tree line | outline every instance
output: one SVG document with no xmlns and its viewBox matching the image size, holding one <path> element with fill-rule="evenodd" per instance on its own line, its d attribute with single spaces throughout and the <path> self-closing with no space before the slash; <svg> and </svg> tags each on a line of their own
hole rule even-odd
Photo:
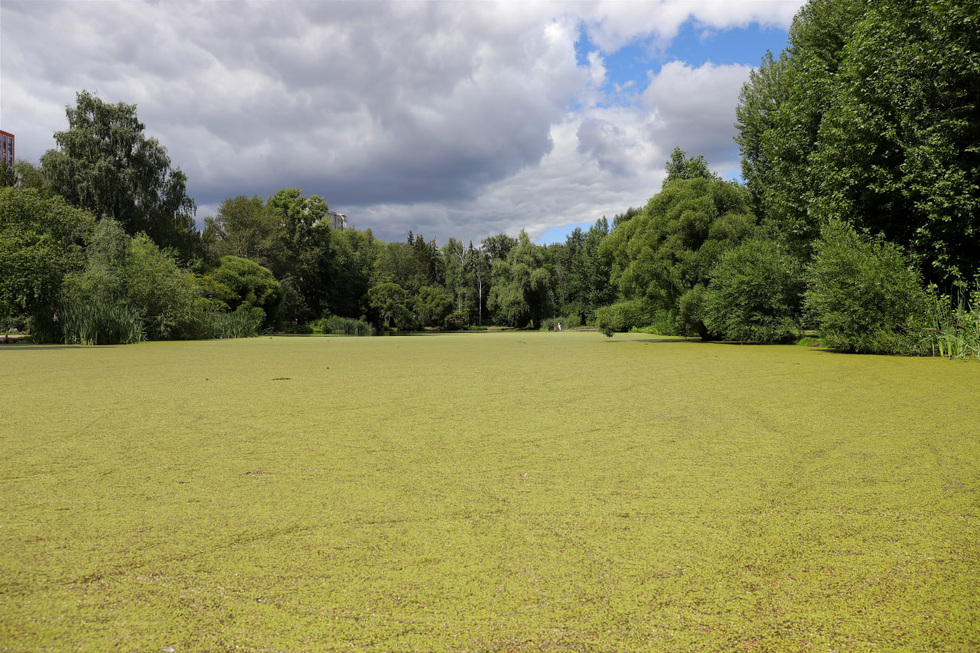
<svg viewBox="0 0 980 653">
<path fill-rule="evenodd" d="M 817 329 L 827 346 L 848 351 L 906 353 L 944 352 L 950 338 L 974 326 L 980 346 L 980 320 L 967 303 L 980 271 L 978 200 L 980 196 L 980 63 L 977 3 L 964 0 L 925 1 L 811 0 L 794 18 L 785 50 L 767 54 L 742 89 L 735 115 L 744 183 L 723 180 L 700 157 L 673 150 L 663 185 L 645 204 L 571 233 L 563 244 L 537 245 L 524 233 L 442 244 L 410 232 L 404 242 L 384 242 L 367 230 L 331 228 L 325 199 L 288 187 L 267 198 L 243 195 L 226 199 L 198 232 L 184 176 L 157 141 L 146 136 L 133 105 L 109 104 L 84 91 L 67 111 L 69 126 L 36 166 L 20 162 L 14 171 L 3 171 L 2 211 L 0 327 L 49 329 L 45 316 L 77 314 L 82 306 L 100 306 L 132 317 L 146 337 L 195 337 L 228 329 L 282 329 L 337 318 L 369 323 L 380 329 L 459 328 L 492 324 L 536 328 L 556 322 L 594 325 L 608 335 L 635 327 L 670 334 L 777 343 Z"/>
</svg>

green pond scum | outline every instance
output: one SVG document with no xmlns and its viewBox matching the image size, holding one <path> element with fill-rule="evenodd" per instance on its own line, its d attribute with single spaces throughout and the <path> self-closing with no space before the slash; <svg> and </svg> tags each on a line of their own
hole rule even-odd
<svg viewBox="0 0 980 653">
<path fill-rule="evenodd" d="M 980 407 L 980 365 L 938 359 L 842 355 L 808 347 L 711 344 L 639 334 L 504 332 L 382 338 L 284 337 L 103 347 L 6 345 L 0 351 L 0 651 L 980 651 Z"/>
</svg>

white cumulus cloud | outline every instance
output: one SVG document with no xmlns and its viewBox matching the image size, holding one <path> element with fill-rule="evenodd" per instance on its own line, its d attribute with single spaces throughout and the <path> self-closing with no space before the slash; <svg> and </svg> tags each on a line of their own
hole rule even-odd
<svg viewBox="0 0 980 653">
<path fill-rule="evenodd" d="M 634 1 L 577 2 L 425 1 L 144 2 L 125 0 L 94 2 L 4 0 L 0 6 L 0 117 L 4 129 L 16 133 L 19 157 L 35 161 L 54 144 L 52 134 L 67 127 L 64 110 L 84 88 L 109 101 L 135 104 L 148 132 L 167 147 L 172 161 L 186 173 L 202 219 L 224 199 L 241 194 L 268 196 L 284 186 L 319 194 L 358 225 L 388 239 L 402 239 L 409 229 L 444 242 L 450 236 L 469 239 L 527 227 L 533 236 L 551 225 L 588 221 L 642 203 L 658 190 L 664 162 L 675 144 L 705 156 L 722 171 L 738 169 L 731 140 L 738 89 L 750 70 L 744 65 L 667 63 L 626 94 L 611 93 L 607 57 L 626 44 L 642 42 L 664 50 L 687 20 L 715 30 L 752 24 L 786 26 L 802 2 Z M 583 35 L 598 49 L 580 53 Z"/>
</svg>

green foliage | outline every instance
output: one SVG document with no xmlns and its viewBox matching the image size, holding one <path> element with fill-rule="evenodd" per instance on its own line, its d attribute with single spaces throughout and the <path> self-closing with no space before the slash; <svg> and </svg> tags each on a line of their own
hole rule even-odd
<svg viewBox="0 0 980 653">
<path fill-rule="evenodd" d="M 863 13 L 864 0 L 811 0 L 797 15 L 790 30 L 789 45 L 785 53 L 770 63 L 766 61 L 742 92 L 737 112 L 740 144 L 749 174 L 746 179 L 754 196 L 754 206 L 762 212 L 760 218 L 770 222 L 793 255 L 804 261 L 810 259 L 812 243 L 819 237 L 821 223 L 811 213 L 811 205 L 819 179 L 813 160 L 823 115 L 837 102 L 838 91 L 835 80 L 855 24 Z"/>
<path fill-rule="evenodd" d="M 421 326 L 443 326 L 447 317 L 453 310 L 453 298 L 447 291 L 440 287 L 426 286 L 419 290 L 418 294 L 412 299 L 412 304 L 416 318 Z"/>
<path fill-rule="evenodd" d="M 824 113 L 813 161 L 819 188 L 812 210 L 821 219 L 849 219 L 860 229 L 866 229 L 908 249 L 929 281 L 943 285 L 966 282 L 980 265 L 980 94 L 980 28 L 977 2 L 958 0 L 914 0 L 869 3 L 863 18 L 857 23 L 836 79 L 838 100 Z"/>
<path fill-rule="evenodd" d="M 439 274 L 442 264 L 439 250 L 434 241 L 427 241 L 422 237 L 409 232 L 407 243 L 384 243 L 376 260 L 372 280 L 375 285 L 385 282 L 395 283 L 407 291 L 410 296 L 416 296 L 423 287 L 441 284 Z"/>
<path fill-rule="evenodd" d="M 509 251 L 505 260 L 494 260 L 492 270 L 492 285 L 488 298 L 488 306 L 493 312 L 496 321 L 503 324 L 520 327 L 539 324 L 545 317 L 550 316 L 552 305 L 549 274 L 544 267 L 544 254 L 541 247 L 531 242 L 527 234 L 522 230 L 519 235 L 517 244 Z"/>
<path fill-rule="evenodd" d="M 582 323 L 579 315 L 569 315 L 562 317 L 554 317 L 543 320 L 541 324 L 540 330 L 545 331 L 557 331 L 559 323 L 563 331 L 580 327 Z"/>
<path fill-rule="evenodd" d="M 280 284 L 276 280 L 271 271 L 250 260 L 229 255 L 219 259 L 218 264 L 211 269 L 202 277 L 201 282 L 210 298 L 221 302 L 230 311 L 257 309 L 261 310 L 263 327 L 271 327 L 276 323 L 279 309 L 284 295 Z"/>
<path fill-rule="evenodd" d="M 353 318 L 364 315 L 368 309 L 366 298 L 375 262 L 383 243 L 375 239 L 370 229 L 363 231 L 349 228 L 338 231 L 333 231 L 331 235 L 331 260 L 330 283 L 326 290 L 326 302 L 332 314 Z"/>
<path fill-rule="evenodd" d="M 612 303 L 616 297 L 616 289 L 610 282 L 610 269 L 608 261 L 600 255 L 600 245 L 609 232 L 608 220 L 600 218 L 586 233 L 577 228 L 568 236 L 565 243 L 552 245 L 547 249 L 552 256 L 552 289 L 555 305 L 555 311 L 562 315 L 574 314 L 586 321 L 592 321 L 596 308 Z"/>
<path fill-rule="evenodd" d="M 798 327 L 796 322 L 804 289 L 803 271 L 795 260 L 774 240 L 751 239 L 725 254 L 711 271 L 709 284 L 704 297 L 703 310 L 704 321 L 709 330 L 727 339 L 739 341 L 769 343 L 786 341 L 792 338 Z"/>
<path fill-rule="evenodd" d="M 13 187 L 17 182 L 17 176 L 13 167 L 8 165 L 6 159 L 2 159 L 0 162 L 0 187 Z"/>
<path fill-rule="evenodd" d="M 738 135 L 734 138 L 740 149 L 742 176 L 753 199 L 753 210 L 758 215 L 764 215 L 765 207 L 762 201 L 766 191 L 772 184 L 771 175 L 775 164 L 767 158 L 771 155 L 764 145 L 764 139 L 776 126 L 776 111 L 788 98 L 787 68 L 788 56 L 784 50 L 777 58 L 767 51 L 758 68 L 751 70 L 749 80 L 743 85 L 736 110 Z"/>
<path fill-rule="evenodd" d="M 230 313 L 212 310 L 203 310 L 196 314 L 199 332 L 197 338 L 204 339 L 246 338 L 258 335 L 264 319 L 264 312 L 257 308 L 244 310 L 240 309 Z"/>
<path fill-rule="evenodd" d="M 81 268 L 85 261 L 83 246 L 96 221 L 91 214 L 71 207 L 59 196 L 46 196 L 34 189 L 0 188 L 0 333 L 11 329 L 26 330 L 34 319 L 44 320 L 53 314 L 65 275 Z"/>
<path fill-rule="evenodd" d="M 466 315 L 458 311 L 453 311 L 445 317 L 443 326 L 446 330 L 453 331 L 463 330 L 467 325 Z"/>
<path fill-rule="evenodd" d="M 597 309 L 596 314 L 596 325 L 600 332 L 610 338 L 614 333 L 628 331 L 633 328 L 645 326 L 651 323 L 655 316 L 655 311 L 647 304 L 640 300 L 627 300 Z"/>
<path fill-rule="evenodd" d="M 225 199 L 216 216 L 204 219 L 208 226 L 203 239 L 210 244 L 212 260 L 225 256 L 248 258 L 271 272 L 280 285 L 282 293 L 278 314 L 282 318 L 304 322 L 322 314 L 328 308 L 328 298 L 331 294 L 347 309 L 346 287 L 331 288 L 338 273 L 333 242 L 333 230 L 326 216 L 328 207 L 322 197 L 316 195 L 304 196 L 299 188 L 280 189 L 264 203 L 262 198 L 241 196 Z M 350 239 L 344 239 L 337 248 L 350 255 Z M 266 306 L 267 322 L 275 319 Z"/>
<path fill-rule="evenodd" d="M 471 322 L 478 323 L 482 321 L 486 299 L 486 286 L 489 282 L 489 263 L 485 252 L 474 247 L 471 241 L 466 248 L 460 240 L 450 238 L 448 244 L 441 249 L 443 283 L 454 299 L 454 313 L 458 313 L 462 318 L 464 325 Z M 457 323 L 454 317 L 453 324 Z"/>
<path fill-rule="evenodd" d="M 62 305 L 59 314 L 61 332 L 61 339 L 67 344 L 98 345 L 133 344 L 144 340 L 142 322 L 138 314 L 127 306 L 119 304 L 106 304 L 89 301 L 70 301 Z"/>
<path fill-rule="evenodd" d="M 97 225 L 87 249 L 88 261 L 83 272 L 69 274 L 65 279 L 64 306 L 77 307 L 88 304 L 105 307 L 118 307 L 132 312 L 137 315 L 148 340 L 196 338 L 199 334 L 199 313 L 211 307 L 201 296 L 201 289 L 193 274 L 180 268 L 172 255 L 159 249 L 144 233 L 131 238 L 125 234 L 120 224 L 110 219 L 102 219 Z"/>
<path fill-rule="evenodd" d="M 145 233 L 157 246 L 177 249 L 186 260 L 192 255 L 197 239 L 194 223 L 195 203 L 186 193 L 186 174 L 172 167 L 166 149 L 155 139 L 144 135 L 145 126 L 138 120 L 135 105 L 109 104 L 85 90 L 76 94 L 76 107 L 66 107 L 69 129 L 53 134 L 59 149 L 49 151 L 41 157 L 41 172 L 48 187 L 73 205 L 119 222 L 129 234 Z"/>
<path fill-rule="evenodd" d="M 972 358 L 980 360 L 980 302 L 980 281 L 978 281 L 973 293 L 974 301 L 972 305 L 961 295 L 958 303 L 954 304 L 947 296 L 933 297 L 929 317 L 929 327 L 926 334 L 933 355 L 953 359 L 965 359 Z"/>
<path fill-rule="evenodd" d="M 921 276 L 910 264 L 901 248 L 889 242 L 862 237 L 849 225 L 833 220 L 822 230 L 822 239 L 815 244 L 815 258 L 809 270 L 808 289 L 805 296 L 805 305 L 812 315 L 826 346 L 846 352 L 883 354 L 922 354 L 924 347 L 924 334 L 927 323 L 928 297 L 921 283 Z"/>
<path fill-rule="evenodd" d="M 368 301 L 371 307 L 375 309 L 380 316 L 384 326 L 411 329 L 414 325 L 414 318 L 409 309 L 409 294 L 398 284 L 391 282 L 383 282 L 372 287 L 368 292 Z"/>
<path fill-rule="evenodd" d="M 319 195 L 305 197 L 298 188 L 280 190 L 267 200 L 267 209 L 273 229 L 269 247 L 268 262 L 262 264 L 271 270 L 282 286 L 284 295 L 280 315 L 288 320 L 306 321 L 322 315 L 327 308 L 327 294 L 331 282 L 332 262 L 332 228 L 326 217 L 328 205 Z"/>
<path fill-rule="evenodd" d="M 229 255 L 253 260 L 257 262 L 269 261 L 274 252 L 273 242 L 275 227 L 270 212 L 266 211 L 265 201 L 256 195 L 250 198 L 244 195 L 226 199 L 219 207 L 217 215 L 205 217 L 206 228 L 203 236 L 213 242 L 213 257 L 218 258 Z"/>
<path fill-rule="evenodd" d="M 671 159 L 666 163 L 665 167 L 667 174 L 663 182 L 663 188 L 675 181 L 685 179 L 721 179 L 710 170 L 703 156 L 688 157 L 680 147 L 675 147 L 671 155 Z"/>
<path fill-rule="evenodd" d="M 738 245 L 754 229 L 755 219 L 749 207 L 749 196 L 744 187 L 717 179 L 693 178 L 674 181 L 652 198 L 641 213 L 612 232 L 602 243 L 600 251 L 610 263 L 612 281 L 625 299 L 641 300 L 653 310 L 677 311 L 681 332 L 708 335 L 698 313 L 700 290 L 708 282 L 708 274 L 722 254 Z"/>
<path fill-rule="evenodd" d="M 668 309 L 660 309 L 655 311 L 651 323 L 646 327 L 638 327 L 646 330 L 650 333 L 668 336 L 678 336 L 682 334 L 677 327 L 678 320 L 676 311 Z"/>
<path fill-rule="evenodd" d="M 709 330 L 704 323 L 703 316 L 703 308 L 705 293 L 705 287 L 699 283 L 689 289 L 677 300 L 677 311 L 676 326 L 679 333 L 685 336 L 691 336 L 698 335 L 705 340 L 717 339 L 717 335 Z"/>
<path fill-rule="evenodd" d="M 793 254 L 806 262 L 823 225 L 832 219 L 845 221 L 906 248 L 928 281 L 945 287 L 965 283 L 980 264 L 980 132 L 976 116 L 980 113 L 980 32 L 977 28 L 977 6 L 972 0 L 929 0 L 866 2 L 859 0 L 813 0 L 799 13 L 790 31 L 790 45 L 778 60 L 768 58 L 745 86 L 737 112 L 744 173 L 758 208 Z"/>
<path fill-rule="evenodd" d="M 374 329 L 372 325 L 364 320 L 360 320 L 338 316 L 330 316 L 323 321 L 324 332 L 340 335 L 363 336 L 370 336 L 374 334 Z"/>
</svg>

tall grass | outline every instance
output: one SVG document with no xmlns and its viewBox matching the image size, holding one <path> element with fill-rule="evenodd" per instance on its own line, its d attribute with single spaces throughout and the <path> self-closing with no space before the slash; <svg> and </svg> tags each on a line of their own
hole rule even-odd
<svg viewBox="0 0 980 653">
<path fill-rule="evenodd" d="M 324 333 L 330 333 L 340 335 L 367 336 L 374 335 L 374 329 L 372 325 L 366 321 L 336 316 L 332 316 L 323 320 L 323 329 Z"/>
<path fill-rule="evenodd" d="M 199 315 L 198 320 L 201 328 L 200 339 L 248 338 L 257 336 L 262 322 L 262 315 L 247 311 L 237 311 L 229 313 L 214 311 L 205 311 Z"/>
<path fill-rule="evenodd" d="M 66 344 L 99 345 L 136 343 L 145 339 L 142 322 L 136 312 L 126 306 L 98 303 L 90 303 L 72 302 L 62 307 L 59 321 L 63 339 Z"/>
<path fill-rule="evenodd" d="M 98 345 L 127 344 L 137 343 L 147 339 L 144 325 L 138 313 L 129 307 L 95 302 L 68 302 L 60 309 L 57 321 L 48 320 L 50 324 L 43 325 L 35 339 L 44 342 L 63 342 L 67 344 Z M 258 335 L 262 320 L 261 315 L 245 311 L 227 313 L 210 310 L 200 310 L 186 317 L 175 332 L 182 339 L 198 340 L 253 337 Z"/>
<path fill-rule="evenodd" d="M 933 355 L 953 359 L 967 359 L 972 358 L 980 360 L 980 304 L 976 304 L 976 298 L 980 297 L 980 282 L 974 292 L 974 302 L 972 306 L 961 293 L 955 308 L 949 296 L 937 296 L 931 308 L 930 320 L 931 324 L 926 336 Z"/>
</svg>

